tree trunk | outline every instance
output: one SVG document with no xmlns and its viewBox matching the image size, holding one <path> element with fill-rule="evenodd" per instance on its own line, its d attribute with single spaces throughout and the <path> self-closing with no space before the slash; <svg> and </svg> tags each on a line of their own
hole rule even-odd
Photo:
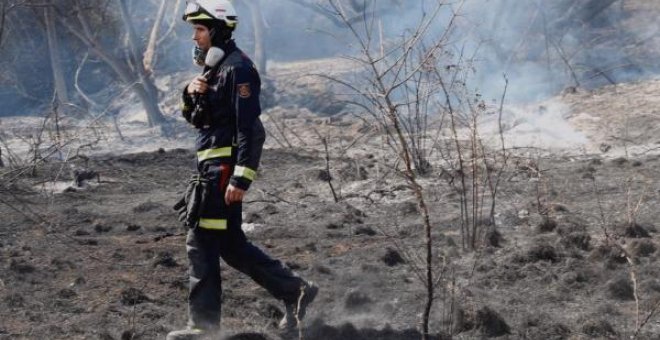
<svg viewBox="0 0 660 340">
<path fill-rule="evenodd" d="M 6 5 L 4 1 L 3 1 L 1 2 L 0 3 L 0 48 L 2 47 L 3 43 L 4 32 L 4 28 L 6 13 L 5 11 Z"/>
<path fill-rule="evenodd" d="M 57 100 L 62 104 L 69 104 L 69 100 L 67 88 L 63 70 L 61 65 L 59 45 L 54 18 L 54 12 L 52 7 L 45 7 L 44 10 L 45 20 L 47 32 L 47 37 L 52 71 L 53 73 L 54 84 Z"/>
<path fill-rule="evenodd" d="M 144 56 L 143 60 L 144 68 L 147 74 L 150 75 L 153 73 L 153 64 L 157 46 L 158 38 L 158 32 L 165 14 L 165 10 L 169 1 L 167 0 L 162 0 L 154 23 L 151 31 L 150 36 Z"/>
<path fill-rule="evenodd" d="M 128 34 L 129 48 L 131 57 L 136 70 L 134 70 L 137 74 L 140 85 L 146 93 L 147 97 L 147 102 L 144 102 L 150 126 L 159 125 L 166 121 L 157 104 L 158 98 L 158 91 L 154 84 L 152 79 L 145 70 L 143 61 L 139 52 L 138 38 L 133 25 L 130 20 L 130 16 L 127 9 L 125 0 L 117 0 L 121 14 L 122 20 L 126 28 Z"/>
<path fill-rule="evenodd" d="M 264 21 L 262 13 L 260 0 L 246 1 L 251 13 L 253 25 L 255 45 L 254 57 L 257 68 L 262 77 L 266 77 L 267 54 L 265 46 L 265 34 Z"/>
<path fill-rule="evenodd" d="M 125 63 L 112 55 L 96 42 L 74 27 L 65 19 L 61 18 L 60 23 L 71 33 L 84 43 L 87 47 L 104 61 L 117 75 L 120 80 L 128 86 L 132 87 L 134 92 L 138 97 L 142 103 L 148 118 L 149 123 L 151 126 L 160 124 L 164 122 L 164 117 L 161 112 L 156 100 L 147 92 L 145 88 Z M 84 18 L 80 18 L 83 27 L 87 27 Z"/>
</svg>

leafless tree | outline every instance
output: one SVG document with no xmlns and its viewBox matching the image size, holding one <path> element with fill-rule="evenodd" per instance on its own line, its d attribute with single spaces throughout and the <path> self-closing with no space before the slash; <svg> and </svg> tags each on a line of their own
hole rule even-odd
<svg viewBox="0 0 660 340">
<path fill-rule="evenodd" d="M 70 102 L 63 69 L 60 58 L 60 45 L 57 33 L 57 28 L 55 22 L 55 15 L 53 7 L 46 7 L 43 9 L 44 13 L 48 45 L 52 71 L 54 80 L 56 97 L 61 104 L 67 104 Z"/>
<path fill-rule="evenodd" d="M 159 6 L 159 8 L 150 33 L 149 38 L 146 49 L 144 53 L 143 62 L 143 66 L 147 74 L 151 75 L 153 72 L 153 66 L 156 53 L 156 49 L 159 41 L 159 30 L 164 17 L 167 5 L 172 1 L 162 0 Z M 174 5 L 174 9 L 178 8 L 178 1 Z"/>
<path fill-rule="evenodd" d="M 92 3 L 82 3 L 78 0 L 73 0 L 72 6 L 74 10 L 55 7 L 58 14 L 58 23 L 67 29 L 69 33 L 75 37 L 94 54 L 106 63 L 115 73 L 120 80 L 135 93 L 140 100 L 147 114 L 149 124 L 153 126 L 163 124 L 165 119 L 158 105 L 158 91 L 155 86 L 152 78 L 147 72 L 144 66 L 143 55 L 140 51 L 141 47 L 140 41 L 133 25 L 124 0 L 118 0 L 114 2 L 119 12 L 121 20 L 124 26 L 128 44 L 127 58 L 120 57 L 117 53 L 101 43 L 98 39 L 98 34 L 105 28 L 89 20 L 99 14 L 89 15 L 95 11 L 103 10 L 105 8 L 96 6 Z M 112 15 L 106 10 L 105 14 L 101 11 L 101 15 Z"/>
<path fill-rule="evenodd" d="M 384 132 L 393 158 L 402 164 L 402 169 L 397 169 L 409 185 L 416 199 L 418 210 L 424 226 L 424 268 L 417 271 L 420 280 L 426 288 L 426 300 L 422 317 L 422 339 L 428 339 L 430 315 L 435 295 L 437 269 L 433 260 L 433 241 L 431 234 L 433 228 L 423 187 L 420 183 L 419 176 L 424 173 L 426 165 L 423 148 L 420 142 L 424 137 L 426 127 L 425 120 L 430 108 L 427 104 L 434 96 L 441 94 L 440 89 L 432 80 L 432 74 L 428 71 L 432 66 L 436 56 L 447 42 L 445 36 L 434 39 L 431 47 L 423 46 L 423 37 L 427 37 L 431 26 L 438 24 L 435 20 L 440 11 L 445 5 L 443 1 L 438 1 L 435 9 L 428 18 L 423 18 L 415 30 L 408 36 L 385 52 L 385 47 L 377 44 L 377 33 L 374 29 L 377 16 L 365 16 L 359 25 L 353 22 L 344 4 L 337 0 L 328 0 L 329 8 L 350 32 L 360 49 L 360 56 L 349 58 L 364 72 L 363 83 L 355 83 L 322 75 L 335 81 L 354 91 L 356 98 L 353 103 L 371 115 Z M 450 21 L 445 31 L 449 31 L 452 25 Z M 365 13 L 370 10 L 365 7 Z"/>
<path fill-rule="evenodd" d="M 461 232 L 464 250 L 476 249 L 482 245 L 488 228 L 494 229 L 495 201 L 508 156 L 504 142 L 501 118 L 505 93 L 499 108 L 489 108 L 479 94 L 469 90 L 467 83 L 474 69 L 472 61 L 475 56 L 465 56 L 462 49 L 456 50 L 452 44 L 456 21 L 462 8 L 463 2 L 451 3 L 441 0 L 435 1 L 435 7 L 420 19 L 417 26 L 410 29 L 400 41 L 384 41 L 379 30 L 378 17 L 367 1 L 363 18 L 357 23 L 353 21 L 346 3 L 338 0 L 328 0 L 329 7 L 325 9 L 341 20 L 359 49 L 359 56 L 346 58 L 355 65 L 356 79 L 347 80 L 323 75 L 318 76 L 328 78 L 348 88 L 355 96 L 349 102 L 368 114 L 383 133 L 388 150 L 386 158 L 391 160 L 389 165 L 406 181 L 414 195 L 423 226 L 423 255 L 412 256 L 413 266 L 426 290 L 426 299 L 421 321 L 423 339 L 428 339 L 432 306 L 436 296 L 436 290 L 446 268 L 434 262 L 433 229 L 427 197 L 427 191 L 421 179 L 438 170 L 448 183 L 459 194 L 461 210 Z M 500 140 L 493 145 L 486 143 L 480 133 L 481 119 L 494 110 L 499 112 Z M 437 18 L 441 12 L 449 18 L 439 31 Z M 433 162 L 431 156 L 439 158 Z"/>
</svg>

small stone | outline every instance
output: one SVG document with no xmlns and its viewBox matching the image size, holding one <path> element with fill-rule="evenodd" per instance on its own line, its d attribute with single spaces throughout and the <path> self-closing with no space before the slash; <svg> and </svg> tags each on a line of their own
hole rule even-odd
<svg viewBox="0 0 660 340">
<path fill-rule="evenodd" d="M 96 246 L 98 245 L 98 241 L 94 239 L 78 239 L 77 241 L 79 245 Z"/>
<path fill-rule="evenodd" d="M 476 315 L 475 322 L 475 326 L 481 333 L 487 337 L 497 337 L 505 335 L 511 332 L 510 328 L 501 316 L 496 312 L 487 307 L 483 307 L 482 309 L 478 310 Z"/>
<path fill-rule="evenodd" d="M 651 241 L 646 239 L 640 240 L 633 240 L 629 246 L 630 251 L 633 256 L 638 257 L 647 257 L 651 255 L 656 252 L 657 248 L 655 244 Z"/>
<path fill-rule="evenodd" d="M 548 261 L 553 263 L 558 261 L 558 256 L 555 248 L 550 245 L 544 244 L 537 244 L 530 249 L 527 253 L 528 262 Z"/>
<path fill-rule="evenodd" d="M 99 340 L 115 340 L 115 338 L 108 332 L 106 331 L 104 331 L 99 334 Z"/>
<path fill-rule="evenodd" d="M 582 332 L 590 336 L 599 338 L 604 337 L 611 338 L 616 336 L 616 333 L 611 325 L 607 321 L 603 320 L 589 320 L 584 322 L 582 328 Z"/>
<path fill-rule="evenodd" d="M 621 166 L 627 163 L 628 163 L 628 159 L 627 159 L 623 157 L 620 157 L 613 160 L 611 161 L 616 165 Z"/>
<path fill-rule="evenodd" d="M 121 340 L 133 340 L 137 339 L 138 335 L 132 330 L 125 330 L 121 335 Z"/>
<path fill-rule="evenodd" d="M 169 268 L 177 267 L 179 265 L 178 264 L 171 253 L 167 252 L 160 252 L 154 259 L 153 264 L 154 268 L 159 266 Z"/>
<path fill-rule="evenodd" d="M 84 285 L 86 282 L 85 278 L 83 277 L 77 277 L 73 282 L 69 284 L 69 287 L 72 288 L 78 286 Z"/>
<path fill-rule="evenodd" d="M 316 265 L 315 268 L 316 271 L 322 274 L 330 275 L 332 274 L 332 270 L 328 267 L 323 265 Z"/>
<path fill-rule="evenodd" d="M 126 228 L 127 231 L 131 232 L 139 230 L 142 228 L 140 225 L 134 224 L 128 224 Z"/>
<path fill-rule="evenodd" d="M 385 264 L 391 267 L 394 266 L 405 263 L 405 261 L 397 250 L 390 248 L 389 247 L 386 251 L 385 255 L 382 256 L 381 259 Z"/>
<path fill-rule="evenodd" d="M 304 249 L 310 252 L 317 252 L 318 250 L 317 246 L 315 242 L 309 242 L 311 243 L 307 243 L 304 247 Z"/>
<path fill-rule="evenodd" d="M 288 261 L 285 263 L 288 268 L 295 271 L 298 270 L 302 269 L 302 267 L 299 263 L 292 261 Z"/>
<path fill-rule="evenodd" d="M 250 332 L 248 333 L 242 333 L 233 335 L 225 339 L 228 340 L 269 340 L 270 338 L 263 334 Z"/>
<path fill-rule="evenodd" d="M 486 232 L 485 237 L 485 244 L 488 246 L 497 248 L 501 247 L 504 240 L 503 236 L 502 235 L 496 228 L 492 227 Z"/>
<path fill-rule="evenodd" d="M 318 180 L 322 181 L 327 182 L 332 180 L 332 178 L 328 171 L 324 170 L 317 170 L 316 177 Z"/>
<path fill-rule="evenodd" d="M 587 251 L 591 250 L 591 236 L 584 232 L 574 232 L 566 235 L 562 235 L 560 242 L 564 247 L 569 249 L 576 248 L 582 250 Z"/>
<path fill-rule="evenodd" d="M 276 206 L 272 204 L 267 204 L 261 211 L 262 213 L 268 215 L 273 215 L 278 213 L 279 212 Z"/>
<path fill-rule="evenodd" d="M 98 222 L 94 224 L 94 230 L 98 233 L 106 233 L 112 230 L 114 228 L 111 226 L 105 225 L 101 223 Z"/>
<path fill-rule="evenodd" d="M 537 226 L 537 231 L 540 233 L 546 233 L 551 232 L 555 230 L 557 226 L 557 224 L 556 220 L 547 216 L 543 216 L 542 219 L 541 223 Z"/>
<path fill-rule="evenodd" d="M 249 212 L 244 220 L 245 223 L 255 223 L 262 224 L 265 222 L 262 216 L 257 213 L 253 212 Z"/>
<path fill-rule="evenodd" d="M 649 233 L 645 228 L 640 225 L 635 223 L 635 224 L 626 227 L 623 234 L 625 237 L 632 238 L 650 238 L 650 234 Z"/>
<path fill-rule="evenodd" d="M 627 277 L 624 276 L 611 280 L 607 285 L 608 292 L 610 297 L 617 300 L 626 301 L 634 300 L 634 289 L 631 280 Z"/>
<path fill-rule="evenodd" d="M 20 274 L 25 274 L 32 273 L 36 271 L 36 269 L 33 265 L 22 260 L 18 260 L 12 259 L 10 263 L 9 269 Z"/>
<path fill-rule="evenodd" d="M 77 294 L 74 290 L 65 288 L 66 289 L 61 289 L 57 294 L 58 297 L 62 299 L 71 299 L 76 297 L 77 295 Z"/>
<path fill-rule="evenodd" d="M 353 311 L 359 311 L 357 310 L 363 311 L 368 309 L 368 305 L 372 303 L 371 298 L 366 294 L 362 292 L 356 291 L 350 291 L 346 296 L 344 301 L 344 305 L 345 309 Z"/>
<path fill-rule="evenodd" d="M 8 295 L 3 299 L 7 306 L 11 308 L 17 308 L 24 307 L 25 303 L 25 298 L 21 295 L 17 293 L 12 294 Z"/>
<path fill-rule="evenodd" d="M 326 225 L 326 229 L 333 230 L 337 230 L 342 228 L 342 225 L 339 223 L 333 222 L 331 222 Z"/>
<path fill-rule="evenodd" d="M 371 236 L 375 236 L 377 233 L 374 229 L 368 226 L 362 226 L 355 229 L 355 235 L 362 235 Z"/>
<path fill-rule="evenodd" d="M 599 150 L 603 153 L 606 153 L 611 150 L 612 146 L 608 144 L 603 143 L 599 146 Z"/>
<path fill-rule="evenodd" d="M 77 229 L 74 233 L 75 236 L 86 236 L 90 235 L 89 231 L 88 231 L 85 229 L 79 228 L 81 229 Z"/>
</svg>

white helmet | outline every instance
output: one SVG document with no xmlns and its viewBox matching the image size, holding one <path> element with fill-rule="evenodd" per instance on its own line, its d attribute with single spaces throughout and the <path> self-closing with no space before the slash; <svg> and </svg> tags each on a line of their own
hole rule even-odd
<svg viewBox="0 0 660 340">
<path fill-rule="evenodd" d="M 184 13 L 183 19 L 189 22 L 200 20 L 214 20 L 223 21 L 228 28 L 235 29 L 238 21 L 236 11 L 230 0 L 189 0 L 187 3 L 186 9 Z"/>
</svg>

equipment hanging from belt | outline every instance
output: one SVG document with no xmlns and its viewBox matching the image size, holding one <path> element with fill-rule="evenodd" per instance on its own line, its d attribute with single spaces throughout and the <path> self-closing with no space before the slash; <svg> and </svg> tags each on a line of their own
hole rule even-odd
<svg viewBox="0 0 660 340">
<path fill-rule="evenodd" d="M 189 181 L 186 191 L 181 199 L 175 204 L 173 208 L 179 214 L 179 220 L 186 227 L 193 229 L 199 226 L 202 208 L 206 205 L 211 192 L 210 181 L 202 175 L 193 175 Z"/>
</svg>

